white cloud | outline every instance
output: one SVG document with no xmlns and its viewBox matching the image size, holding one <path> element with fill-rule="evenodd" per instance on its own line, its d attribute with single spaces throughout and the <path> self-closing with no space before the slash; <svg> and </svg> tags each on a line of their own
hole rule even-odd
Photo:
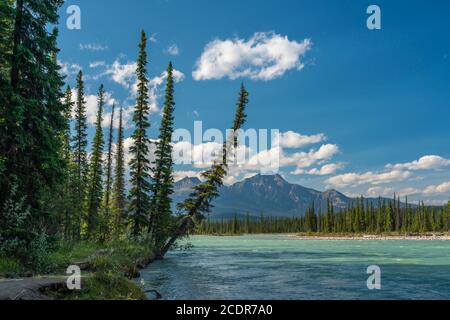
<svg viewBox="0 0 450 320">
<path fill-rule="evenodd" d="M 82 69 L 82 68 L 79 64 L 66 62 L 58 60 L 57 62 L 61 69 L 60 68 L 60 72 L 62 75 L 69 76 L 75 75 L 78 74 Z"/>
<path fill-rule="evenodd" d="M 432 185 L 427 187 L 423 192 L 423 194 L 428 195 L 441 194 L 450 192 L 450 180 L 449 182 L 445 182 L 438 185 Z"/>
<path fill-rule="evenodd" d="M 94 62 L 90 62 L 89 65 L 90 68 L 96 68 L 101 67 L 106 65 L 105 61 L 92 61 Z"/>
<path fill-rule="evenodd" d="M 337 163 L 331 163 L 323 166 L 319 169 L 317 168 L 313 168 L 309 170 L 298 168 L 290 174 L 298 175 L 301 174 L 317 175 L 322 176 L 328 175 L 335 174 L 337 170 L 341 169 L 343 166 L 343 164 Z"/>
<path fill-rule="evenodd" d="M 128 89 L 132 87 L 132 86 L 136 81 L 136 70 L 137 66 L 136 62 L 130 62 L 123 64 L 118 60 L 115 60 L 113 64 L 107 67 L 103 75 L 109 75 L 113 81 L 119 84 Z"/>
<path fill-rule="evenodd" d="M 86 116 L 88 124 L 94 125 L 96 121 L 98 109 L 98 99 L 97 95 L 87 94 L 86 93 L 85 98 Z M 105 110 L 109 110 L 106 108 L 113 105 L 116 101 L 110 92 L 105 92 Z M 110 123 L 111 112 L 103 112 L 103 118 L 102 127 L 108 127 Z M 74 87 L 72 90 L 72 103 L 76 103 L 77 96 L 77 92 Z M 75 106 L 72 110 L 72 119 L 75 115 Z M 115 123 L 117 128 L 119 126 Z"/>
<path fill-rule="evenodd" d="M 184 171 L 182 170 L 177 170 L 179 171 L 174 171 L 174 181 L 178 181 L 183 179 L 187 177 L 192 178 L 194 178 L 195 177 L 200 179 L 200 176 L 201 172 L 189 170 Z"/>
<path fill-rule="evenodd" d="M 157 33 L 152 33 L 149 38 L 149 41 L 153 43 L 156 43 L 157 42 L 157 38 L 156 37 Z"/>
<path fill-rule="evenodd" d="M 414 188 L 410 187 L 401 189 L 396 189 L 392 187 L 382 187 L 378 186 L 376 187 L 372 187 L 367 190 L 366 196 L 371 197 L 388 197 L 392 198 L 395 193 L 398 196 L 408 196 L 412 195 L 421 194 L 421 190 Z"/>
<path fill-rule="evenodd" d="M 174 56 L 179 55 L 180 51 L 177 45 L 175 44 L 173 44 L 169 46 L 165 51 L 165 53 L 170 54 L 168 55 L 172 55 Z"/>
<path fill-rule="evenodd" d="M 163 71 L 159 76 L 156 76 L 149 81 L 151 87 L 152 86 L 161 86 L 167 78 L 167 71 Z M 185 76 L 181 71 L 174 69 L 173 72 L 173 77 L 175 82 L 180 82 L 184 80 Z"/>
<path fill-rule="evenodd" d="M 322 142 L 326 140 L 326 136 L 323 134 L 318 134 L 309 136 L 300 134 L 292 131 L 290 131 L 283 133 L 279 133 L 276 137 L 278 140 L 281 147 L 290 148 L 300 148 L 305 146 Z"/>
<path fill-rule="evenodd" d="M 394 170 L 392 171 L 384 172 L 380 173 L 368 172 L 360 174 L 358 173 L 348 173 L 332 177 L 325 181 L 330 185 L 340 187 L 352 186 L 356 186 L 364 184 L 371 184 L 375 185 L 405 180 L 411 177 L 411 172 L 405 171 Z"/>
<path fill-rule="evenodd" d="M 283 153 L 280 161 L 282 166 L 296 165 L 298 169 L 307 168 L 317 163 L 322 161 L 329 160 L 339 152 L 339 147 L 334 144 L 326 144 L 321 146 L 318 150 L 312 149 L 308 152 L 299 152 L 287 155 Z"/>
<path fill-rule="evenodd" d="M 268 81 L 279 77 L 289 70 L 295 69 L 300 70 L 304 68 L 304 63 L 302 59 L 306 53 L 311 48 L 312 44 L 310 40 L 306 39 L 300 42 L 294 41 L 290 41 L 287 36 L 282 36 L 272 32 L 261 32 L 255 34 L 248 40 L 241 39 L 215 40 L 207 44 L 196 64 L 196 68 L 192 73 L 194 80 L 201 80 L 220 79 L 226 77 L 233 79 L 246 77 L 257 80 L 263 80 Z"/>
<path fill-rule="evenodd" d="M 167 71 L 163 71 L 159 76 L 156 76 L 149 81 L 149 107 L 151 113 L 157 113 L 160 109 L 158 103 L 158 99 L 161 94 L 160 92 L 162 88 L 161 88 L 164 82 L 167 78 Z M 181 71 L 174 69 L 173 74 L 174 81 L 177 83 L 183 81 L 185 77 Z M 137 82 L 134 83 L 132 90 L 132 95 L 136 97 L 137 91 Z"/>
<path fill-rule="evenodd" d="M 103 51 L 108 49 L 108 47 L 99 43 L 86 43 L 84 44 L 80 44 L 79 46 L 80 50 L 97 51 Z"/>
<path fill-rule="evenodd" d="M 392 164 L 388 164 L 386 167 L 390 169 L 399 170 L 405 169 L 408 170 L 436 170 L 444 168 L 450 166 L 450 160 L 444 158 L 436 155 L 426 155 L 417 160 L 408 163 Z"/>
</svg>

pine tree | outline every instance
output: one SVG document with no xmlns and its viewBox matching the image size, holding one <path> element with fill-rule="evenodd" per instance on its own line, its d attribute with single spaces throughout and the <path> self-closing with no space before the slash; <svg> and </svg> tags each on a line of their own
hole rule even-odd
<svg viewBox="0 0 450 320">
<path fill-rule="evenodd" d="M 392 203 L 390 203 L 387 207 L 385 213 L 384 230 L 385 232 L 389 232 L 393 231 L 393 220 L 392 215 L 393 217 Z"/>
<path fill-rule="evenodd" d="M 44 232 L 53 232 L 56 215 L 53 204 L 46 201 L 57 196 L 64 172 L 64 163 L 60 156 L 61 142 L 59 138 L 64 126 L 62 95 L 61 89 L 63 81 L 54 57 L 58 51 L 56 44 L 57 31 L 49 31 L 58 21 L 58 9 L 64 1 L 56 0 L 42 1 L 17 0 L 11 8 L 11 1 L 2 1 L 1 24 L 7 26 L 2 31 L 1 45 L 6 51 L 0 62 L 2 101 L 0 120 L 2 122 L 0 168 L 3 173 L 0 194 L 0 207 L 10 196 L 11 182 L 17 183 L 17 194 L 23 199 L 30 209 L 28 234 L 30 238 Z M 12 26 L 13 30 L 11 37 L 8 36 Z M 14 18 L 13 25 L 10 17 Z M 6 38 L 2 39 L 5 32 Z M 9 70 L 9 76 L 5 75 Z"/>
<path fill-rule="evenodd" d="M 64 103 L 65 111 L 64 109 L 65 127 L 61 135 L 62 144 L 61 155 L 65 163 L 66 169 L 64 173 L 64 183 L 61 196 L 61 209 L 63 213 L 62 222 L 64 238 L 67 239 L 71 236 L 70 233 L 72 222 L 72 217 L 74 204 L 72 191 L 73 173 L 73 165 L 71 149 L 71 136 L 70 123 L 72 115 L 72 110 L 74 106 L 72 96 L 72 92 L 70 86 L 67 86 L 64 98 Z"/>
<path fill-rule="evenodd" d="M 449 199 L 447 206 L 444 210 L 443 219 L 443 227 L 445 231 L 450 231 L 450 201 Z"/>
<path fill-rule="evenodd" d="M 333 206 L 332 201 L 331 199 L 327 199 L 327 228 L 327 232 L 331 233 L 333 231 L 334 219 L 334 210 Z"/>
<path fill-rule="evenodd" d="M 132 232 L 135 237 L 139 235 L 143 227 L 148 225 L 148 215 L 150 208 L 150 197 L 149 193 L 151 188 L 150 181 L 149 145 L 150 141 L 147 135 L 147 130 L 150 126 L 148 118 L 149 113 L 148 96 L 148 81 L 146 68 L 147 62 L 146 44 L 147 40 L 145 32 L 141 31 L 141 40 L 139 46 L 139 56 L 137 62 L 137 77 L 138 81 L 137 88 L 137 99 L 133 119 L 135 126 L 135 130 L 132 136 L 133 142 L 130 151 L 132 157 L 130 163 L 131 188 L 129 194 L 130 215 L 132 220 L 133 226 Z"/>
<path fill-rule="evenodd" d="M 76 211 L 73 232 L 73 236 L 75 239 L 79 239 L 81 235 L 81 223 L 85 208 L 85 199 L 87 192 L 87 175 L 88 171 L 87 152 L 87 131 L 86 102 L 84 96 L 84 84 L 82 71 L 79 71 L 77 78 L 77 86 L 76 84 L 77 97 L 75 107 L 75 134 L 72 138 L 72 149 L 74 168 L 74 173 L 73 192 L 75 199 L 75 209 Z"/>
<path fill-rule="evenodd" d="M 185 236 L 188 231 L 197 223 L 201 222 L 205 218 L 205 214 L 209 213 L 212 207 L 212 202 L 219 194 L 219 189 L 222 185 L 228 169 L 227 162 L 227 157 L 233 146 L 236 142 L 235 135 L 240 128 L 244 125 L 246 118 L 245 110 L 248 103 L 248 93 L 243 84 L 240 91 L 234 120 L 232 130 L 235 133 L 224 142 L 223 154 L 221 159 L 214 161 L 211 168 L 202 173 L 204 182 L 194 188 L 194 190 L 186 200 L 178 205 L 178 208 L 186 212 L 179 225 L 165 244 L 160 250 L 159 254 L 162 258 L 179 238 Z"/>
<path fill-rule="evenodd" d="M 115 238 L 118 238 L 123 229 L 123 224 L 126 214 L 126 206 L 125 181 L 124 142 L 124 138 L 122 118 L 122 108 L 120 108 L 119 119 L 119 124 L 117 142 L 117 148 L 115 158 L 115 172 L 113 188 L 113 196 L 114 224 L 114 234 Z"/>
<path fill-rule="evenodd" d="M 10 94 L 10 74 L 12 47 L 13 15 L 14 15 L 13 1 L 10 0 L 0 2 L 0 85 L 0 163 L 0 207 L 8 188 L 6 181 L 3 177 L 4 170 L 5 168 L 6 154 L 9 147 L 7 131 L 7 124 L 6 120 L 8 117 L 8 102 Z"/>
<path fill-rule="evenodd" d="M 171 62 L 167 69 L 167 80 L 163 113 L 160 129 L 159 137 L 155 154 L 156 159 L 154 163 L 154 171 L 152 189 L 153 190 L 150 224 L 150 231 L 157 247 L 161 246 L 169 234 L 171 227 L 172 214 L 171 207 L 171 195 L 173 192 L 173 185 L 174 181 L 172 173 L 173 169 L 172 148 L 172 139 L 174 120 L 173 114 L 175 109 L 174 94 L 174 90 L 173 67 Z"/>
<path fill-rule="evenodd" d="M 115 105 L 113 104 L 111 112 L 111 116 L 110 123 L 108 141 L 108 148 L 106 170 L 105 193 L 103 210 L 104 216 L 102 227 L 103 237 L 106 237 L 109 233 L 110 226 L 111 222 L 111 195 L 113 182 L 112 173 L 113 151 L 112 152 L 113 142 L 113 133 L 114 119 Z"/>
<path fill-rule="evenodd" d="M 105 97 L 105 93 L 103 85 L 101 85 L 98 92 L 98 105 L 97 116 L 95 126 L 96 129 L 93 144 L 90 164 L 88 197 L 87 236 L 92 239 L 101 224 L 99 213 L 103 194 L 103 148 L 104 146 L 102 124 L 103 119 L 102 117 Z"/>
</svg>

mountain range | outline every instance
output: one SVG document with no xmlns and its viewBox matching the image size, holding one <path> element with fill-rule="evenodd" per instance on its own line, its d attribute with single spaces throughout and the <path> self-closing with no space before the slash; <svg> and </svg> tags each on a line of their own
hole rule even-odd
<svg viewBox="0 0 450 320">
<path fill-rule="evenodd" d="M 240 216 L 249 214 L 251 216 L 258 217 L 262 214 L 266 216 L 282 217 L 303 216 L 313 203 L 316 209 L 326 213 L 328 199 L 330 199 L 336 212 L 343 209 L 357 202 L 355 198 L 348 197 L 336 190 L 330 190 L 323 192 L 287 182 L 280 174 L 275 175 L 257 175 L 229 186 L 223 186 L 220 190 L 220 196 L 213 202 L 214 206 L 211 217 L 217 219 L 230 217 L 236 215 Z M 202 182 L 197 178 L 186 177 L 176 182 L 174 186 L 174 192 L 173 196 L 174 204 L 183 201 L 190 193 L 193 187 Z M 380 198 L 367 198 L 366 200 L 377 206 Z"/>
</svg>

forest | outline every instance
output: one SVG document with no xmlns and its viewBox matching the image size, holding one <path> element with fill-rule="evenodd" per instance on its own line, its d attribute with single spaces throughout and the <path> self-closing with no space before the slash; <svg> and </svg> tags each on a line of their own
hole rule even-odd
<svg viewBox="0 0 450 320">
<path fill-rule="evenodd" d="M 381 200 L 375 205 L 362 197 L 356 200 L 355 204 L 345 210 L 336 213 L 329 199 L 326 212 L 318 212 L 312 205 L 304 217 L 281 218 L 260 216 L 256 219 L 248 214 L 245 219 L 239 219 L 235 215 L 233 219 L 225 220 L 213 220 L 208 218 L 200 224 L 196 230 L 197 234 L 218 235 L 254 234 L 275 233 L 307 233 L 328 235 L 337 234 L 388 234 L 392 233 L 403 234 L 422 234 L 428 232 L 450 232 L 450 200 L 446 207 L 427 207 L 422 203 L 417 206 L 409 205 L 407 198 L 404 204 L 400 202 L 400 197 L 394 196 L 393 200 Z"/>
<path fill-rule="evenodd" d="M 130 149 L 129 180 L 124 155 L 124 143 L 123 112 L 121 107 L 112 106 L 108 130 L 102 129 L 106 88 L 102 85 L 98 88 L 95 132 L 92 141 L 88 141 L 84 76 L 82 70 L 78 73 L 74 90 L 66 84 L 57 61 L 58 51 L 58 12 L 63 0 L 7 0 L 0 3 L 0 231 L 0 256 L 34 272 L 48 272 L 52 252 L 69 251 L 79 243 L 101 244 L 103 248 L 125 242 L 152 249 L 157 259 L 162 258 L 177 241 L 188 234 L 210 209 L 227 172 L 228 159 L 237 141 L 234 133 L 242 127 L 246 119 L 245 110 L 248 100 L 248 93 L 243 84 L 240 89 L 230 136 L 223 146 L 223 151 L 209 169 L 202 173 L 203 182 L 192 190 L 192 194 L 177 206 L 180 214 L 175 216 L 172 212 L 173 175 L 172 138 L 175 111 L 173 65 L 168 63 L 161 123 L 156 142 L 152 142 L 148 134 L 151 123 L 149 116 L 149 88 L 147 34 L 142 30 L 137 52 L 137 93 L 133 118 L 132 145 Z M 155 143 L 154 161 L 150 161 L 150 143 Z M 116 133 L 113 123 L 118 113 L 119 127 Z"/>
</svg>

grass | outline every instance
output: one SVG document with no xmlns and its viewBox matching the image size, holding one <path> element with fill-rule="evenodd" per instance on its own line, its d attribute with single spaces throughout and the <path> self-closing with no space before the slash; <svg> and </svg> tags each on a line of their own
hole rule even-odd
<svg viewBox="0 0 450 320">
<path fill-rule="evenodd" d="M 14 278 L 23 275 L 25 271 L 23 265 L 17 260 L 16 259 L 2 256 L 0 256 L 0 278 Z"/>
<path fill-rule="evenodd" d="M 83 281 L 81 290 L 69 291 L 64 288 L 58 290 L 45 292 L 54 299 L 71 300 L 112 300 L 145 299 L 146 295 L 138 285 L 131 279 L 139 275 L 139 268 L 147 264 L 154 257 L 152 248 L 144 243 L 125 241 L 118 241 L 104 245 L 92 242 L 60 243 L 50 252 L 47 260 L 49 264 L 46 268 L 48 274 L 64 275 L 68 266 L 81 263 L 88 267 L 88 270 L 82 272 Z M 27 275 L 27 270 L 16 260 L 0 256 L 0 277 L 12 278 Z"/>
</svg>

